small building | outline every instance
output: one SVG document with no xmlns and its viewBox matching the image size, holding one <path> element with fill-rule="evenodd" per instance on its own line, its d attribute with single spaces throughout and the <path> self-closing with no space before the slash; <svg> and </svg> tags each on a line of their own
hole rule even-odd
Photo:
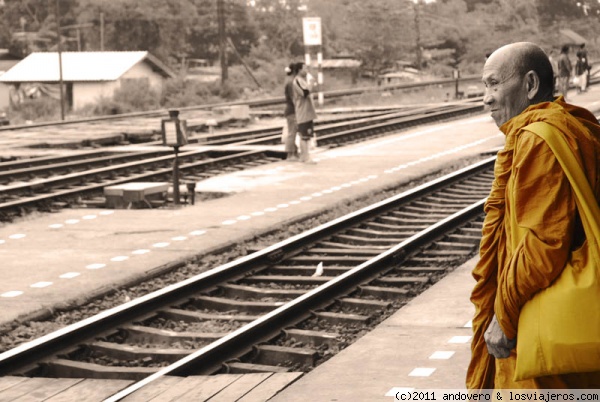
<svg viewBox="0 0 600 402">
<path fill-rule="evenodd" d="M 10 53 L 9 49 L 0 49 L 0 76 L 1 76 L 19 62 L 23 59 Z M 9 105 L 9 86 L 3 83 L 0 83 L 0 110 L 6 109 Z"/>
<path fill-rule="evenodd" d="M 570 29 L 560 29 L 559 32 L 563 44 L 574 48 L 578 47 L 587 42 L 586 39 L 577 33 Z"/>
<path fill-rule="evenodd" d="M 157 90 L 161 90 L 165 79 L 174 77 L 174 73 L 165 65 L 147 51 L 116 51 L 112 52 L 61 52 L 60 62 L 58 52 L 36 52 L 31 54 L 14 66 L 0 77 L 0 83 L 10 85 L 10 100 L 12 104 L 17 104 L 25 99 L 47 96 L 60 100 L 60 71 L 62 66 L 62 76 L 66 104 L 69 109 L 74 110 L 80 109 L 87 104 L 93 103 L 102 97 L 112 97 L 116 89 L 120 88 L 129 84 L 142 82 Z"/>
<path fill-rule="evenodd" d="M 357 81 L 362 63 L 358 60 L 351 58 L 334 58 L 332 59 L 323 59 L 321 65 L 325 77 L 324 79 L 326 87 L 329 87 L 327 82 L 333 80 L 337 81 L 340 84 L 332 87 L 341 86 L 343 87 L 349 84 L 355 84 Z M 312 72 L 316 74 L 318 67 L 318 61 L 312 58 L 310 65 Z"/>
</svg>

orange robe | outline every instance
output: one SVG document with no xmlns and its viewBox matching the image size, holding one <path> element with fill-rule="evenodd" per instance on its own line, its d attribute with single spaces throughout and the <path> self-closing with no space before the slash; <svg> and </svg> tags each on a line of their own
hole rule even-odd
<svg viewBox="0 0 600 402">
<path fill-rule="evenodd" d="M 600 388 L 600 372 L 546 376 L 517 382 L 513 380 L 516 358 L 515 348 L 507 359 L 496 359 L 488 353 L 484 333 L 495 313 L 502 330 L 509 339 L 516 339 L 519 314 L 522 306 L 538 291 L 548 286 L 559 276 L 567 261 L 571 250 L 581 243 L 584 236 L 570 184 L 554 154 L 540 137 L 522 129 L 529 124 L 538 121 L 545 121 L 564 133 L 570 146 L 583 166 L 597 199 L 600 199 L 600 127 L 597 120 L 589 111 L 566 103 L 561 96 L 557 100 L 533 105 L 500 127 L 506 138 L 505 147 L 499 152 L 495 165 L 495 179 L 485 207 L 486 214 L 480 247 L 480 260 L 472 272 L 477 282 L 470 297 L 476 308 L 473 324 L 472 356 L 468 369 L 466 383 L 468 389 L 497 389 Z M 511 225 L 516 225 L 525 230 L 521 238 L 515 238 Z"/>
</svg>

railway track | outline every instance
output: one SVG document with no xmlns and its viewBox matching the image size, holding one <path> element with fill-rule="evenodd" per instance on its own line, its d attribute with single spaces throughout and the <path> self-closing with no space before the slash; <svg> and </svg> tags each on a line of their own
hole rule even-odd
<svg viewBox="0 0 600 402">
<path fill-rule="evenodd" d="M 309 370 L 350 343 L 367 325 L 378 321 L 473 254 L 477 247 L 481 229 L 483 203 L 492 182 L 494 157 L 471 166 L 313 229 L 181 282 L 164 288 L 0 354 L 0 374 L 58 377 L 126 378 L 138 381 L 112 398 L 116 401 L 165 375 L 211 374 L 220 371 L 235 373 L 298 370 Z"/>
<path fill-rule="evenodd" d="M 105 203 L 101 191 L 106 187 L 137 181 L 169 181 L 175 157 L 171 152 L 154 151 L 111 154 L 101 151 L 96 155 L 92 152 L 80 154 L 81 160 L 76 157 L 62 157 L 54 163 L 52 158 L 47 158 L 1 163 L 0 170 L 0 197 L 0 220 L 10 220 L 14 216 L 35 208 L 45 211 L 75 204 L 101 207 Z M 216 175 L 269 163 L 284 157 L 283 152 L 273 150 L 272 145 L 280 143 L 280 127 L 263 130 L 260 135 L 253 131 L 242 135 L 222 134 L 215 135 L 210 139 L 219 145 L 178 153 L 179 167 L 183 180 L 196 182 Z M 380 114 L 346 121 L 330 122 L 317 125 L 320 146 L 336 147 L 383 135 L 424 123 L 443 120 L 482 110 L 482 105 L 464 104 L 431 108 L 417 111 L 413 110 Z"/>
</svg>

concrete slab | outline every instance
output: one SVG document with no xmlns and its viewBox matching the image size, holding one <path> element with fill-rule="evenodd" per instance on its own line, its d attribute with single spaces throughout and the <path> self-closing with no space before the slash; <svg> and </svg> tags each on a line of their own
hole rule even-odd
<svg viewBox="0 0 600 402">
<path fill-rule="evenodd" d="M 413 300 L 372 331 L 331 359 L 304 376 L 273 398 L 270 402 L 331 401 L 391 401 L 390 395 L 385 395 L 395 389 L 463 389 L 467 366 L 470 356 L 471 329 L 469 324 L 474 310 L 468 298 L 474 282 L 469 273 L 478 259 L 472 259 Z"/>
<path fill-rule="evenodd" d="M 331 150 L 321 149 L 313 155 L 318 164 L 314 165 L 283 161 L 198 182 L 197 192 L 211 187 L 220 191 L 230 189 L 231 195 L 177 208 L 125 210 L 71 209 L 52 214 L 40 214 L 0 227 L 0 324 L 50 309 L 56 304 L 67 304 L 134 280 L 150 272 L 161 270 L 166 264 L 217 249 L 227 244 L 240 244 L 264 231 L 280 228 L 299 217 L 312 215 L 341 203 L 419 178 L 424 174 L 436 171 L 461 158 L 476 155 L 503 144 L 503 139 L 489 117 L 483 115 L 449 123 L 433 124 L 347 147 Z"/>
<path fill-rule="evenodd" d="M 430 124 L 380 138 L 337 149 L 320 149 L 314 155 L 317 165 L 282 161 L 246 171 L 225 175 L 197 183 L 198 192 L 211 186 L 217 189 L 231 189 L 231 195 L 177 208 L 136 210 L 68 209 L 52 214 L 36 214 L 0 227 L 0 325 L 114 288 L 152 272 L 160 271 L 168 264 L 221 248 L 225 245 L 242 243 L 265 231 L 280 228 L 300 217 L 312 215 L 392 186 L 407 184 L 425 174 L 439 170 L 460 159 L 497 149 L 505 141 L 489 116 L 483 113 L 477 116 L 439 124 Z M 572 98 L 596 112 L 600 109 L 599 88 L 591 87 L 589 92 Z"/>
</svg>

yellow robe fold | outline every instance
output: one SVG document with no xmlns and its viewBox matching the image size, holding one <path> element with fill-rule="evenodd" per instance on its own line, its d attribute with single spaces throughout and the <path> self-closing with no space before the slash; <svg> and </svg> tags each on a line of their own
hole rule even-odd
<svg viewBox="0 0 600 402">
<path fill-rule="evenodd" d="M 486 214 L 480 247 L 480 260 L 472 272 L 476 282 L 471 297 L 476 309 L 473 324 L 472 356 L 467 375 L 467 389 L 600 388 L 600 372 L 540 377 L 535 379 L 515 382 L 513 378 L 516 359 L 515 350 L 508 359 L 496 359 L 488 353 L 483 335 L 495 313 L 505 334 L 511 339 L 516 338 L 519 313 L 522 307 L 535 293 L 551 284 L 560 274 L 568 259 L 570 251 L 582 243 L 583 231 L 577 215 L 575 200 L 568 180 L 554 154 L 540 137 L 522 129 L 535 121 L 545 121 L 562 132 L 581 163 L 598 200 L 600 200 L 600 128 L 595 117 L 586 110 L 566 103 L 561 97 L 554 101 L 531 106 L 519 115 L 506 122 L 500 129 L 506 136 L 505 148 L 498 153 L 495 168 L 495 179 L 485 207 Z"/>
</svg>

